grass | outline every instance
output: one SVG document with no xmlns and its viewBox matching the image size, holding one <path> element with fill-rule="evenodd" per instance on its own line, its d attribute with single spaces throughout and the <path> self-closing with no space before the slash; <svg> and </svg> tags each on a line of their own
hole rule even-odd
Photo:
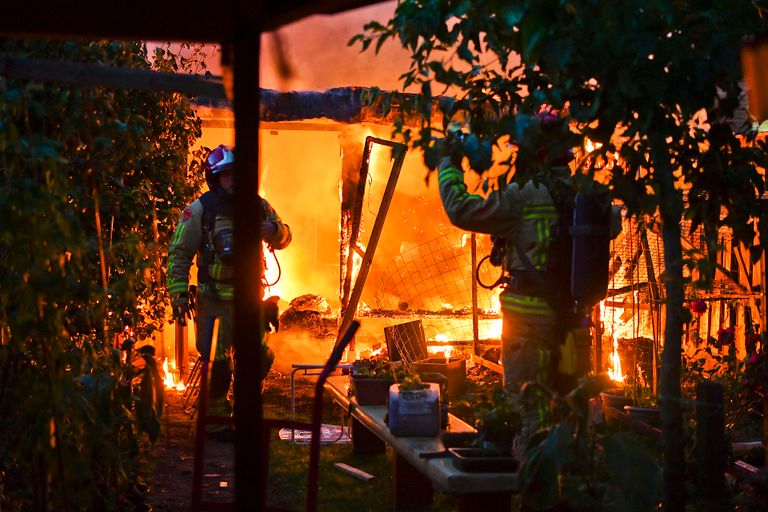
<svg viewBox="0 0 768 512">
<path fill-rule="evenodd" d="M 351 444 L 341 445 L 323 445 L 320 458 L 318 498 L 318 511 L 367 511 L 372 512 L 393 510 L 392 474 L 393 456 L 389 447 L 385 453 L 370 455 L 353 455 Z M 309 446 L 273 439 L 270 446 L 268 493 L 268 505 L 300 510 L 305 506 L 308 474 Z M 265 392 L 264 417 L 290 418 L 290 395 L 281 391 L 290 387 L 277 386 L 273 383 Z M 314 380 L 296 378 L 296 419 L 303 421 L 310 418 Z M 456 501 L 452 496 L 436 492 L 434 501 L 429 507 L 418 510 L 448 512 L 459 510 Z M 332 465 L 341 462 L 374 475 L 374 479 L 367 482 L 348 475 Z M 338 410 L 326 396 L 324 400 L 324 422 L 337 424 L 340 420 Z"/>
</svg>

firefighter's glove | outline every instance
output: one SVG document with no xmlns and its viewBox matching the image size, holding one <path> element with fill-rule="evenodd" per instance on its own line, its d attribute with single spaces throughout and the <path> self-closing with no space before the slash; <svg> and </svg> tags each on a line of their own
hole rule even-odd
<svg viewBox="0 0 768 512">
<path fill-rule="evenodd" d="M 263 325 L 266 332 L 271 332 L 274 328 L 274 332 L 279 332 L 279 310 L 277 302 L 278 298 L 276 297 L 269 297 L 261 303 L 262 311 Z"/>
<path fill-rule="evenodd" d="M 458 123 L 452 122 L 447 131 L 447 135 L 445 140 L 446 146 L 446 156 L 449 157 L 453 166 L 460 170 L 462 169 L 462 164 L 465 154 L 464 144 L 463 143 L 465 134 L 462 132 L 461 127 Z"/>
<path fill-rule="evenodd" d="M 173 319 L 182 326 L 187 326 L 187 318 L 192 319 L 193 304 L 188 293 L 181 293 L 172 299 L 172 303 Z"/>
</svg>

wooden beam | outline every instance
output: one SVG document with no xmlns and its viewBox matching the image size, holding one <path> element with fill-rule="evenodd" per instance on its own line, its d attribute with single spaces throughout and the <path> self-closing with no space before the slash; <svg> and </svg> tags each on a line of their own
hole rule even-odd
<svg viewBox="0 0 768 512">
<path fill-rule="evenodd" d="M 119 89 L 130 89 L 177 92 L 192 96 L 200 96 L 215 99 L 226 100 L 221 80 L 188 74 L 161 72 L 151 70 L 135 68 L 108 67 L 99 64 L 63 62 L 39 59 L 22 59 L 3 56 L 0 60 L 0 75 L 11 78 L 36 81 L 67 83 L 82 86 L 101 86 Z"/>
<path fill-rule="evenodd" d="M 170 73 L 136 68 L 108 67 L 100 64 L 64 62 L 50 60 L 0 57 L 0 75 L 15 79 L 73 84 L 77 86 L 176 92 L 198 99 L 197 103 L 204 106 L 231 108 L 231 103 L 227 100 L 221 79 L 183 73 Z M 387 122 L 381 109 L 368 107 L 363 104 L 364 87 L 342 87 L 322 91 L 300 91 L 282 92 L 260 88 L 260 116 L 263 121 L 274 122 L 288 122 L 309 119 L 326 119 L 342 123 Z M 326 130 L 339 131 L 339 126 L 329 125 Z"/>
<path fill-rule="evenodd" d="M 97 38 L 143 40 L 164 40 L 210 42 L 230 42 L 234 40 L 237 26 L 245 18 L 252 21 L 258 20 L 263 31 L 270 31 L 308 16 L 319 14 L 333 14 L 381 2 L 378 0 L 284 0 L 278 3 L 259 0 L 237 0 L 217 4 L 201 0 L 166 0 L 162 1 L 142 0 L 105 2 L 100 0 L 62 0 L 53 3 L 41 0 L 5 0 L 3 4 L 3 14 L 0 18 L 0 33 L 10 35 L 67 38 Z"/>
</svg>

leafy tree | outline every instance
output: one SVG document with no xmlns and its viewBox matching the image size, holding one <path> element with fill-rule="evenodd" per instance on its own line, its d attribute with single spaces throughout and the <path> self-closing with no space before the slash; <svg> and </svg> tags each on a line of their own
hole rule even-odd
<svg viewBox="0 0 768 512">
<path fill-rule="evenodd" d="M 517 151 L 495 163 L 509 168 L 509 179 L 525 179 L 531 171 L 546 170 L 553 158 L 569 147 L 586 147 L 586 139 L 602 145 L 579 161 L 578 176 L 593 177 L 599 163 L 622 162 L 609 168 L 607 184 L 632 214 L 660 227 L 664 243 L 666 323 L 660 398 L 664 436 L 664 509 L 677 512 L 684 509 L 684 445 L 680 395 L 680 356 L 682 325 L 690 316 L 683 306 L 683 266 L 694 268 L 704 285 L 712 278 L 718 228 L 725 226 L 758 257 L 768 243 L 768 210 L 755 199 L 765 192 L 765 182 L 758 169 L 767 165 L 764 142 L 756 141 L 747 124 L 734 121 L 741 94 L 739 48 L 742 38 L 763 28 L 764 1 L 655 1 L 601 2 L 594 0 L 475 0 L 399 0 L 393 17 L 385 24 L 371 22 L 350 42 L 378 48 L 391 38 L 411 52 L 411 67 L 401 76 L 404 90 L 419 90 L 415 98 L 397 94 L 385 97 L 385 106 L 402 105 L 404 112 L 421 120 L 417 131 L 410 127 L 413 118 L 401 117 L 397 126 L 412 147 L 423 149 L 427 167 L 434 168 L 440 155 L 448 151 L 464 157 L 473 171 L 481 174 L 493 165 L 494 149 L 514 142 Z M 703 226 L 707 247 L 706 258 L 682 252 L 681 220 L 691 220 L 693 230 Z M 561 111 L 560 125 L 546 134 L 535 115 L 544 105 Z M 467 126 L 468 134 L 458 140 L 454 124 Z M 514 170 L 515 160 L 529 164 Z"/>
<path fill-rule="evenodd" d="M 181 206 L 187 203 L 199 186 L 199 178 L 190 174 L 187 162 L 189 147 L 200 134 L 200 123 L 185 97 L 174 93 L 89 88 L 0 78 L 0 411 L 0 482 L 0 509 L 122 510 L 138 471 L 144 432 L 152 442 L 159 433 L 162 396 L 151 345 L 139 350 L 134 364 L 122 360 L 135 342 L 147 342 L 165 321 L 164 255 Z M 170 71 L 191 63 L 160 47 L 151 59 L 144 44 L 131 42 L 2 39 L 2 52 L 9 56 Z"/>
</svg>

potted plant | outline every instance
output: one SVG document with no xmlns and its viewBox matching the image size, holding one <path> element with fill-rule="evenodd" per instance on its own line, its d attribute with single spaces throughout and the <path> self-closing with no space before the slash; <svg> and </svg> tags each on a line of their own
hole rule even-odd
<svg viewBox="0 0 768 512">
<path fill-rule="evenodd" d="M 355 361 L 351 370 L 350 379 L 350 391 L 354 396 L 359 405 L 385 405 L 387 401 L 387 396 L 390 385 L 394 382 L 394 377 L 392 365 L 390 362 L 381 358 L 371 358 Z"/>
<path fill-rule="evenodd" d="M 601 402 L 604 407 L 611 407 L 619 410 L 623 410 L 625 406 L 634 404 L 634 400 L 631 396 L 627 396 L 626 392 L 626 388 L 620 387 L 614 387 L 606 390 L 600 393 Z"/>
<path fill-rule="evenodd" d="M 632 403 L 624 406 L 623 409 L 631 419 L 645 423 L 652 426 L 658 427 L 660 423 L 660 410 L 657 405 L 657 398 L 651 394 L 650 390 L 638 386 L 634 394 L 634 399 Z"/>
<path fill-rule="evenodd" d="M 507 455 L 512 452 L 512 444 L 515 436 L 520 432 L 522 424 L 522 411 L 518 403 L 512 399 L 501 389 L 496 389 L 489 399 L 485 396 L 476 406 L 475 418 L 476 417 L 475 425 L 479 433 L 478 443 L 482 449 Z"/>
<path fill-rule="evenodd" d="M 518 404 L 513 400 L 501 389 L 497 389 L 490 398 L 484 396 L 475 406 L 475 425 L 478 431 L 478 435 L 471 447 L 458 447 L 448 448 L 455 466 L 462 471 L 473 472 L 505 472 L 514 471 L 519 467 L 519 462 L 512 454 L 512 447 L 515 436 L 520 432 L 522 423 L 522 412 Z"/>
</svg>

